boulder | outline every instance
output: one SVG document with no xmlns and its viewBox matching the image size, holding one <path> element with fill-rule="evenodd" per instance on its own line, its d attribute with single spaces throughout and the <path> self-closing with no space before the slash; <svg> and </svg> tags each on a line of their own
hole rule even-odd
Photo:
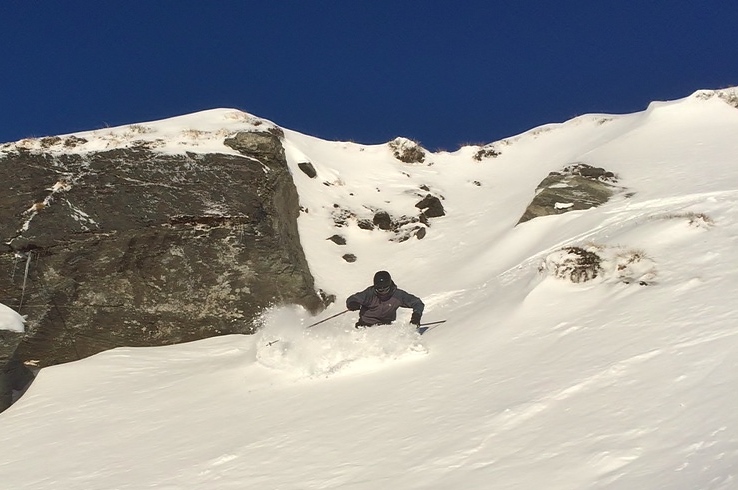
<svg viewBox="0 0 738 490">
<path fill-rule="evenodd" d="M 441 217 L 445 215 L 445 211 L 440 199 L 438 197 L 428 194 L 414 206 L 422 210 L 424 216 L 428 218 Z"/>
<path fill-rule="evenodd" d="M 330 237 L 326 240 L 329 240 L 338 245 L 346 245 L 347 241 L 345 237 L 341 235 L 335 234 Z"/>
<path fill-rule="evenodd" d="M 254 320 L 269 304 L 296 303 L 315 313 L 325 305 L 315 290 L 297 232 L 298 196 L 288 168 L 278 132 L 241 132 L 223 142 L 241 154 L 163 154 L 140 146 L 76 155 L 73 148 L 64 153 L 13 151 L 0 156 L 0 243 L 0 289 L 3 302 L 16 310 L 24 296 L 21 313 L 27 316 L 26 331 L 12 355 L 17 361 L 37 360 L 41 367 L 82 358 L 113 347 L 165 345 L 222 334 L 254 332 Z"/>
<path fill-rule="evenodd" d="M 392 218 L 387 211 L 379 211 L 374 214 L 372 223 L 378 228 L 382 230 L 388 231 L 393 229 L 394 224 Z"/>
<path fill-rule="evenodd" d="M 552 172 L 537 186 L 535 196 L 518 222 L 519 224 L 537 217 L 555 214 L 561 214 L 569 211 L 587 209 L 604 204 L 617 192 L 623 191 L 620 187 L 616 186 L 617 178 L 613 173 L 600 168 L 581 163 L 573 163 L 560 171 Z"/>
<path fill-rule="evenodd" d="M 298 164 L 298 168 L 310 178 L 316 178 L 317 176 L 317 172 L 314 166 L 309 162 L 301 162 L 299 163 Z"/>
</svg>

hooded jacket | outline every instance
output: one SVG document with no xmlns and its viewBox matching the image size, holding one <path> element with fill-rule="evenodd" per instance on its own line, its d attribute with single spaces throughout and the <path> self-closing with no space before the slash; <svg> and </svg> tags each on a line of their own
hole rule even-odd
<svg viewBox="0 0 738 490">
<path fill-rule="evenodd" d="M 393 281 L 389 292 L 383 295 L 379 295 L 373 286 L 367 288 L 348 297 L 346 301 L 347 308 L 350 303 L 357 303 L 361 305 L 359 312 L 359 323 L 369 325 L 388 324 L 396 320 L 396 315 L 397 309 L 401 307 L 408 308 L 412 308 L 414 313 L 422 315 L 424 308 L 424 304 L 418 297 L 399 289 Z"/>
</svg>

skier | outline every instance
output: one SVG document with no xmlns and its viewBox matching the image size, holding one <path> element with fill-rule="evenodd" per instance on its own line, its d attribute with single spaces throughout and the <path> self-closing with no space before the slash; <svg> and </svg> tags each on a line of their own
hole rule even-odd
<svg viewBox="0 0 738 490">
<path fill-rule="evenodd" d="M 378 271 L 374 276 L 373 285 L 348 297 L 346 301 L 347 310 L 359 311 L 359 319 L 355 326 L 356 328 L 387 324 L 392 323 L 396 318 L 396 312 L 399 307 L 413 308 L 410 323 L 419 328 L 424 307 L 424 303 L 417 297 L 398 288 L 387 271 Z"/>
</svg>

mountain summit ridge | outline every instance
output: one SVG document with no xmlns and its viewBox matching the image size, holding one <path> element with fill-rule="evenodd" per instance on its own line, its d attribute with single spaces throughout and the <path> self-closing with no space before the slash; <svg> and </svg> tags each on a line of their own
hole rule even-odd
<svg viewBox="0 0 738 490">
<path fill-rule="evenodd" d="M 215 150 L 228 152 L 228 149 L 209 145 L 211 141 L 220 140 L 241 131 L 273 131 L 288 130 L 267 119 L 233 108 L 215 108 L 165 118 L 122 125 L 42 137 L 26 138 L 17 141 L 0 144 L 0 154 L 18 150 L 64 153 L 92 152 L 146 144 L 154 151 L 181 153 L 188 151 L 206 153 Z M 716 90 L 700 89 L 686 97 L 669 101 L 653 101 L 641 112 L 646 113 L 660 108 L 691 101 L 703 101 L 716 98 L 734 107 L 738 106 L 738 87 L 731 87 Z M 503 142 L 509 142 L 529 133 L 540 133 L 558 125 L 594 118 L 600 122 L 630 114 L 588 113 L 561 123 L 545 123 L 517 135 L 478 145 L 462 145 L 456 151 L 469 147 L 483 147 Z M 363 146 L 380 146 L 388 143 L 369 144 Z"/>
</svg>

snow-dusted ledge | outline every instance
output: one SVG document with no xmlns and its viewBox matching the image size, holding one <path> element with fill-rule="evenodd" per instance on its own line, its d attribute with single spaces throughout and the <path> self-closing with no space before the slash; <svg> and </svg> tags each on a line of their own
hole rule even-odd
<svg viewBox="0 0 738 490">
<path fill-rule="evenodd" d="M 7 330 L 19 332 L 24 332 L 24 320 L 22 316 L 9 307 L 1 303 L 0 304 L 0 330 Z"/>
</svg>

